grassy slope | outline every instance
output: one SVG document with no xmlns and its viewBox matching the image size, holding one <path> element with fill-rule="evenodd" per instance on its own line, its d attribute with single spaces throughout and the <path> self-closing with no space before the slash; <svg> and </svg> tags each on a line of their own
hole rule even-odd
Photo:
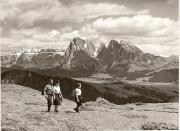
<svg viewBox="0 0 180 131">
<path fill-rule="evenodd" d="M 179 74 L 178 76 L 179 72 L 179 69 L 165 69 L 158 72 L 155 72 L 149 75 L 150 77 L 152 75 L 153 76 L 150 80 L 150 81 L 155 82 L 161 81 L 165 82 L 169 82 L 178 81 L 179 79 Z"/>
<path fill-rule="evenodd" d="M 50 113 L 46 112 L 46 102 L 43 96 L 41 96 L 39 91 L 26 87 L 10 84 L 2 84 L 1 90 L 2 94 L 1 110 L 2 112 L 2 129 L 9 130 L 11 129 L 19 131 L 45 131 L 71 131 L 75 130 L 82 131 L 90 130 L 92 131 L 99 130 L 97 131 L 110 130 L 120 130 L 141 129 L 142 124 L 149 122 L 160 122 L 169 123 L 174 125 L 178 127 L 178 103 L 165 103 L 136 105 L 134 104 L 119 105 L 115 105 L 110 103 L 102 104 L 95 102 L 89 102 L 84 105 L 80 113 L 76 113 L 72 110 L 75 105 L 75 103 L 69 100 L 65 99 L 62 105 L 59 109 L 60 113 L 56 113 L 52 111 Z"/>
</svg>

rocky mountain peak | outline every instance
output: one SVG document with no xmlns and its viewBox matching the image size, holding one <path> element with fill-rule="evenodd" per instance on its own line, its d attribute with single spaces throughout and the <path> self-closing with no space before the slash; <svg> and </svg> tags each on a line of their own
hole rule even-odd
<svg viewBox="0 0 180 131">
<path fill-rule="evenodd" d="M 168 58 L 175 59 L 179 59 L 179 56 L 175 55 L 172 55 Z"/>
<path fill-rule="evenodd" d="M 109 49 L 117 48 L 119 45 L 118 41 L 114 40 L 111 40 L 108 46 Z"/>
<path fill-rule="evenodd" d="M 74 46 L 74 47 L 76 51 L 83 50 L 84 50 L 84 47 L 85 41 L 81 39 L 78 37 L 76 38 L 74 38 L 73 41 L 70 42 L 70 46 Z"/>
<path fill-rule="evenodd" d="M 143 54 L 143 53 L 140 49 L 135 46 L 132 45 L 128 42 L 122 40 L 119 42 L 115 40 L 111 40 L 107 48 L 103 45 L 101 45 L 100 50 L 97 56 L 98 59 L 101 64 L 102 65 L 103 65 L 110 68 L 118 67 L 120 65 L 126 63 L 131 63 L 137 58 Z"/>
<path fill-rule="evenodd" d="M 84 44 L 85 52 L 92 57 L 94 56 L 94 53 L 96 49 L 95 45 L 91 42 L 89 41 L 85 41 L 85 46 Z"/>
<path fill-rule="evenodd" d="M 170 55 L 172 56 L 168 57 L 169 62 L 172 63 L 179 63 L 179 57 L 175 55 Z"/>
<path fill-rule="evenodd" d="M 109 44 L 108 49 L 112 50 L 112 52 L 116 52 L 123 53 L 124 52 L 126 54 L 132 53 L 137 54 L 142 54 L 143 52 L 137 47 L 133 45 L 129 42 L 122 40 L 119 42 L 115 40 L 111 40 Z"/>
<path fill-rule="evenodd" d="M 76 53 L 81 50 L 88 54 L 89 56 L 93 57 L 94 55 L 94 53 L 96 49 L 93 43 L 89 41 L 86 41 L 78 37 L 76 38 L 74 38 L 73 41 L 70 42 L 70 44 L 67 49 L 65 53 L 65 57 L 67 61 L 68 61 L 72 60 Z"/>
<path fill-rule="evenodd" d="M 120 42 L 120 46 L 126 50 L 130 52 L 139 53 L 140 54 L 144 52 L 142 51 L 137 47 L 133 45 L 129 42 L 127 41 L 121 40 Z"/>
<path fill-rule="evenodd" d="M 105 45 L 104 43 L 101 43 L 99 47 L 98 47 L 96 52 L 97 56 L 99 53 L 100 52 L 107 47 Z"/>
<path fill-rule="evenodd" d="M 100 48 L 104 48 L 105 46 L 104 42 L 103 44 L 102 42 L 99 47 Z"/>
<path fill-rule="evenodd" d="M 139 48 L 133 45 L 129 42 L 122 40 L 119 42 L 115 40 L 111 40 L 108 46 L 108 48 L 111 50 L 115 50 L 113 51 L 120 49 L 122 51 L 130 52 L 139 53 L 143 53 Z"/>
</svg>

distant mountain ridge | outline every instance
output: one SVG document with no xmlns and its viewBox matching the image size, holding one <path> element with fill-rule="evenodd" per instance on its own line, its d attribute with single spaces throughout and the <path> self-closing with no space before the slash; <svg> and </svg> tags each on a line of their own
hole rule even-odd
<svg viewBox="0 0 180 131">
<path fill-rule="evenodd" d="M 133 72 L 147 71 L 151 72 L 155 70 L 168 69 L 178 69 L 179 60 L 177 56 L 172 56 L 168 58 L 154 55 L 149 53 L 145 53 L 137 47 L 133 45 L 129 42 L 123 40 L 119 41 L 111 40 L 108 46 L 102 43 L 97 50 L 96 46 L 92 42 L 78 38 L 74 38 L 70 43 L 66 50 L 54 49 L 40 49 L 38 50 L 34 49 L 32 50 L 28 49 L 24 51 L 11 55 L 7 56 L 1 56 L 1 67 L 21 67 L 27 69 L 38 69 L 42 70 L 53 69 L 70 72 L 74 72 L 83 74 L 90 74 L 102 72 L 105 73 L 109 73 L 116 76 Z"/>
</svg>

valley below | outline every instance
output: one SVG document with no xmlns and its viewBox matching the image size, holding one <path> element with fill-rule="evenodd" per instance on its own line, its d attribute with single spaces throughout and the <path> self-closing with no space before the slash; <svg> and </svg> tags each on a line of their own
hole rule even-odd
<svg viewBox="0 0 180 131">
<path fill-rule="evenodd" d="M 71 95 L 72 90 L 75 88 L 78 82 L 81 82 L 82 86 L 82 90 L 83 94 L 82 94 L 84 102 L 94 101 L 99 97 L 105 98 L 106 99 L 110 102 L 116 104 L 120 104 L 135 103 L 139 102 L 146 103 L 157 103 L 174 102 L 178 102 L 179 97 L 179 93 L 178 84 L 176 83 L 163 83 L 159 82 L 154 83 L 150 82 L 143 82 L 128 80 L 123 80 L 116 78 L 107 78 L 107 77 L 103 79 L 99 77 L 99 78 L 92 77 L 88 78 L 76 78 L 62 77 L 56 76 L 54 77 L 46 75 L 38 74 L 37 73 L 25 70 L 12 70 L 4 72 L 1 75 L 2 81 L 0 82 L 5 83 L 11 83 L 15 84 L 32 88 L 37 90 L 42 91 L 47 83 L 48 83 L 49 79 L 58 80 L 60 81 L 61 88 L 62 92 L 63 93 L 65 98 L 71 100 L 73 99 Z"/>
</svg>

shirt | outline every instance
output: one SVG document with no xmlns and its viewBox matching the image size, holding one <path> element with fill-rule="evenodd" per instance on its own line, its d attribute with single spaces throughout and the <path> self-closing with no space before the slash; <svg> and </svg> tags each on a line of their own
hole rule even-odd
<svg viewBox="0 0 180 131">
<path fill-rule="evenodd" d="M 45 86 L 44 91 L 46 91 L 47 96 L 48 95 L 52 95 L 53 93 L 53 87 L 52 86 L 48 84 L 48 85 Z"/>
<path fill-rule="evenodd" d="M 54 86 L 53 88 L 53 92 L 56 93 L 60 93 L 60 86 Z"/>
<path fill-rule="evenodd" d="M 75 90 L 75 94 L 77 95 L 81 95 L 82 92 L 81 89 L 77 88 Z"/>
</svg>

